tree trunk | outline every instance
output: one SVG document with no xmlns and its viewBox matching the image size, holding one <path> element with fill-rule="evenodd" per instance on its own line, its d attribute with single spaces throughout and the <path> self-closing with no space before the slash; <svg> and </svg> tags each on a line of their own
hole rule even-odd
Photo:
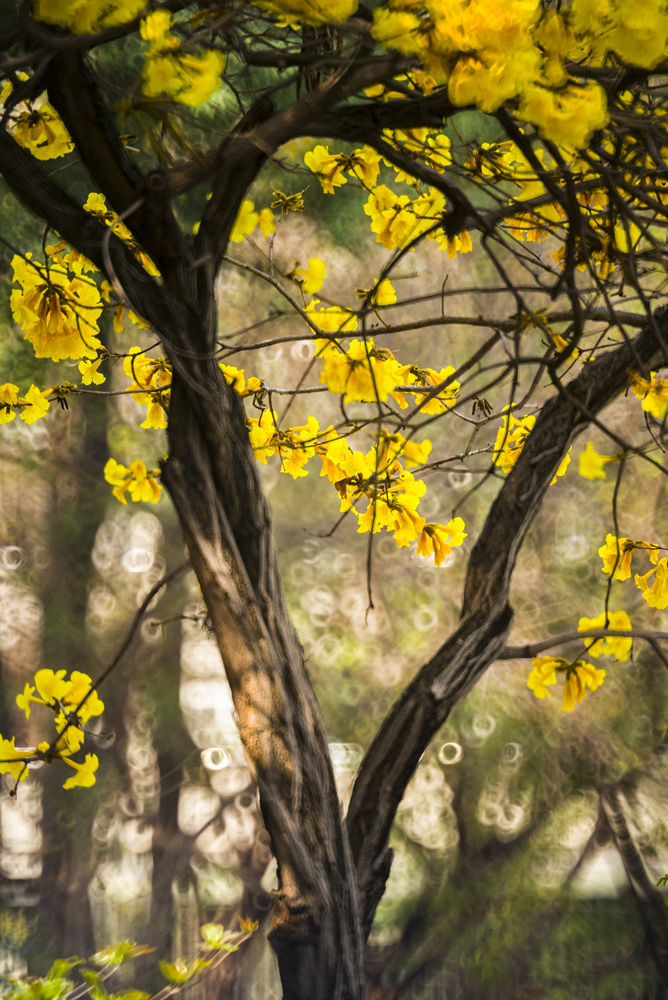
<svg viewBox="0 0 668 1000">
<path fill-rule="evenodd" d="M 358 1000 L 363 994 L 363 939 L 356 882 L 348 840 L 342 822 L 324 727 L 305 668 L 303 654 L 285 608 L 271 532 L 270 515 L 256 471 L 241 404 L 213 361 L 198 361 L 189 366 L 188 384 L 174 372 L 169 429 L 170 453 L 162 475 L 180 518 L 193 567 L 199 579 L 232 690 L 240 732 L 260 794 L 262 811 L 278 864 L 280 887 L 274 897 L 271 942 L 276 951 L 285 996 L 293 1000 Z"/>
</svg>

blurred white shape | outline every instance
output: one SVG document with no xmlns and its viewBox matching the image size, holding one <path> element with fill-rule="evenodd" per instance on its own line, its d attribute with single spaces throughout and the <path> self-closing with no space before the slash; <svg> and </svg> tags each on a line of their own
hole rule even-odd
<svg viewBox="0 0 668 1000">
<path fill-rule="evenodd" d="M 622 862 L 617 849 L 611 846 L 599 850 L 585 860 L 575 874 L 570 884 L 571 890 L 575 895 L 585 898 L 612 898 L 625 894 L 628 889 L 628 879 Z"/>
<path fill-rule="evenodd" d="M 0 563 L 5 570 L 12 571 L 18 569 L 23 564 L 25 557 L 24 551 L 17 546 L 9 545 L 0 549 Z"/>
<path fill-rule="evenodd" d="M 439 761 L 445 765 L 452 765 L 457 763 L 463 758 L 463 750 L 460 744 L 453 742 L 449 742 L 443 744 L 439 750 L 438 755 Z"/>
<path fill-rule="evenodd" d="M 235 804 L 223 808 L 223 820 L 227 834 L 233 847 L 240 852 L 245 852 L 251 849 L 255 839 L 257 824 L 253 815 L 248 809 L 239 809 Z"/>
<path fill-rule="evenodd" d="M 123 851 L 133 854 L 144 854 L 150 851 L 152 847 L 153 835 L 153 829 L 151 825 L 143 820 L 134 818 L 122 823 L 118 826 L 118 838 Z"/>
<path fill-rule="evenodd" d="M 149 549 L 138 547 L 133 547 L 125 552 L 122 559 L 122 565 L 125 570 L 130 573 L 142 573 L 146 572 L 152 567 L 154 559 L 154 553 Z"/>
<path fill-rule="evenodd" d="M 224 745 L 234 747 L 236 757 L 242 753 L 241 742 L 233 715 L 234 709 L 229 685 L 224 677 L 206 679 L 199 677 L 190 678 L 182 676 L 180 691 L 180 703 L 185 725 L 193 741 L 201 750 L 213 745 Z"/>
<path fill-rule="evenodd" d="M 194 855 L 189 862 L 196 879 L 198 896 L 202 907 L 233 909 L 238 905 L 242 897 L 244 888 L 243 882 L 228 869 L 219 867 L 208 862 L 200 856 Z"/>
<path fill-rule="evenodd" d="M 210 772 L 209 778 L 211 786 L 221 799 L 228 799 L 233 797 L 247 788 L 251 785 L 251 778 L 250 773 L 247 767 L 237 765 L 228 767 L 218 771 Z"/>
<path fill-rule="evenodd" d="M 204 825 L 213 819 L 220 807 L 220 801 L 218 795 L 210 788 L 190 782 L 184 782 L 180 787 L 177 811 L 177 820 L 180 830 L 187 836 L 191 836 L 199 832 Z"/>
<path fill-rule="evenodd" d="M 228 750 L 222 747 L 209 747 L 201 751 L 200 758 L 205 768 L 210 771 L 218 771 L 230 766 L 232 758 Z"/>
</svg>

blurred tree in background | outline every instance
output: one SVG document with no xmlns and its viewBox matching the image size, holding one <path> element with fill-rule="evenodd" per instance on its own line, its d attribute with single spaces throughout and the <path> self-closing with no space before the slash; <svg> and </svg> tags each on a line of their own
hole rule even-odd
<svg viewBox="0 0 668 1000">
<path fill-rule="evenodd" d="M 351 998 L 405 995 L 457 970 L 454 990 L 470 996 L 569 995 L 597 969 L 597 997 L 668 983 L 667 920 L 651 859 L 665 847 L 665 661 L 660 613 L 668 604 L 664 479 L 668 394 L 664 270 L 667 11 L 662 3 L 574 3 L 559 12 L 533 1 L 364 5 L 263 0 L 257 5 L 38 0 L 4 8 L 2 172 L 6 308 L 0 412 L 3 431 L 4 684 L 17 681 L 22 718 L 5 706 L 2 749 L 0 768 L 22 794 L 3 799 L 2 830 L 21 829 L 25 847 L 4 863 L 16 885 L 40 885 L 43 855 L 59 886 L 49 905 L 65 951 L 86 951 L 131 932 L 110 919 L 109 898 L 124 899 L 128 926 L 178 958 L 193 959 L 201 913 L 259 917 L 271 907 L 272 941 L 286 998 Z M 606 850 L 632 891 L 638 917 L 588 904 Z M 76 812 L 48 780 L 41 829 L 33 773 L 57 761 L 66 765 L 65 788 L 96 785 L 89 805 Z M 161 515 L 108 508 L 102 472 L 117 500 L 156 504 Z M 228 974 L 251 996 L 233 960 L 208 985 L 229 996 Z M 45 742 L 35 703 L 55 710 L 56 736 Z M 182 576 L 175 512 L 194 575 Z M 559 680 L 565 717 L 556 719 L 550 690 Z M 97 754 L 111 731 L 122 735 L 101 765 Z M 94 876 L 82 844 L 92 823 Z M 213 707 L 229 699 L 228 729 Z M 586 949 L 600 924 L 601 953 Z M 261 964 L 255 938 L 246 965 Z"/>
</svg>

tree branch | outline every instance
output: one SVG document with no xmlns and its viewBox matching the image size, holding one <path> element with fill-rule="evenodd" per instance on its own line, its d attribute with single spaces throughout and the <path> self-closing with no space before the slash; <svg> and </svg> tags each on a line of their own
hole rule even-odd
<svg viewBox="0 0 668 1000">
<path fill-rule="evenodd" d="M 364 923 L 368 932 L 383 886 L 379 883 L 389 870 L 387 845 L 394 816 L 407 784 L 428 744 L 456 705 L 503 650 L 513 615 L 507 599 L 516 556 L 561 460 L 575 436 L 585 429 L 590 419 L 610 403 L 628 386 L 628 372 L 638 355 L 648 367 L 662 363 L 668 331 L 668 307 L 662 307 L 637 337 L 585 366 L 580 375 L 569 384 L 567 399 L 558 393 L 544 405 L 516 463 L 495 500 L 469 560 L 459 626 L 403 692 L 382 725 L 362 763 L 351 798 L 347 821 L 361 891 Z"/>
<path fill-rule="evenodd" d="M 52 58 L 44 78 L 50 100 L 64 122 L 91 177 L 93 184 L 106 196 L 111 206 L 119 215 L 123 214 L 138 241 L 163 273 L 173 267 L 184 250 L 182 232 L 175 219 L 169 201 L 160 195 L 160 175 L 144 176 L 121 141 L 114 119 L 106 102 L 102 96 L 93 71 L 80 53 L 69 52 Z M 129 215 L 124 214 L 139 200 L 139 206 Z"/>
<path fill-rule="evenodd" d="M 497 655 L 496 660 L 504 660 L 532 658 L 545 650 L 560 645 L 590 638 L 607 638 L 630 637 L 636 640 L 644 640 L 650 643 L 661 642 L 668 642 L 668 633 L 658 631 L 630 628 L 632 629 L 602 629 L 586 630 L 581 632 L 573 631 L 559 634 L 546 639 L 518 646 L 505 646 Z"/>
</svg>

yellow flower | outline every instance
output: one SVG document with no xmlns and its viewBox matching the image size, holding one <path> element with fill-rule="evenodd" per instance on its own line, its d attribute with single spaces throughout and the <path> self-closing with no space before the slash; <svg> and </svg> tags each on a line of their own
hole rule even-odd
<svg viewBox="0 0 668 1000">
<path fill-rule="evenodd" d="M 316 26 L 331 23 L 345 21 L 357 11 L 358 0 L 253 0 L 257 5 L 267 12 L 277 16 L 277 26 L 289 26 L 297 29 L 303 24 Z"/>
<path fill-rule="evenodd" d="M 629 578 L 631 574 L 631 563 L 633 549 L 645 549 L 650 551 L 650 559 L 653 564 L 657 562 L 659 549 L 658 545 L 640 540 L 634 540 L 624 537 L 617 538 L 608 532 L 605 544 L 599 548 L 598 553 L 603 560 L 602 571 L 609 574 L 614 571 L 614 579 L 624 580 Z"/>
<path fill-rule="evenodd" d="M 100 716 L 104 710 L 104 704 L 99 697 L 96 691 L 92 689 L 92 682 L 90 676 L 79 671 L 73 671 L 70 676 L 68 691 L 62 702 L 66 709 L 77 710 L 77 715 L 83 724 L 93 716 Z"/>
<path fill-rule="evenodd" d="M 35 158 L 43 161 L 60 157 L 73 151 L 74 145 L 62 121 L 54 109 L 46 103 L 42 103 L 37 107 L 31 101 L 17 106 L 10 114 L 10 120 L 14 137 L 19 144 L 30 151 Z"/>
<path fill-rule="evenodd" d="M 266 207 L 260 210 L 258 225 L 263 236 L 266 237 L 276 232 L 276 224 L 274 215 L 270 208 Z"/>
<path fill-rule="evenodd" d="M 564 684 L 562 710 L 567 711 L 573 710 L 576 703 L 582 702 L 588 688 L 593 691 L 600 687 L 606 675 L 606 671 L 595 667 L 579 659 L 576 663 L 566 669 L 566 679 Z"/>
<path fill-rule="evenodd" d="M 101 384 L 105 382 L 105 377 L 103 373 L 99 372 L 99 366 L 103 360 L 105 360 L 106 355 L 100 355 L 96 360 L 82 360 L 78 366 L 82 379 L 82 384 L 86 385 L 97 384 Z"/>
<path fill-rule="evenodd" d="M 614 456 L 602 455 L 596 452 L 592 442 L 589 442 L 584 452 L 579 455 L 579 475 L 586 479 L 593 480 L 597 478 L 606 479 L 606 474 L 603 467 L 607 464 L 618 460 L 618 456 Z"/>
<path fill-rule="evenodd" d="M 542 699 L 546 697 L 551 698 L 553 694 L 547 689 L 547 685 L 552 685 L 556 684 L 556 670 L 564 664 L 563 659 L 558 657 L 546 656 L 542 657 L 537 657 L 532 659 L 532 669 L 528 678 L 527 685 L 534 693 L 537 698 Z"/>
<path fill-rule="evenodd" d="M 309 416 L 306 425 L 285 429 L 279 429 L 276 422 L 276 414 L 266 409 L 259 418 L 251 418 L 248 422 L 250 440 L 257 460 L 266 465 L 267 458 L 279 453 L 281 461 L 281 471 L 291 475 L 294 479 L 308 475 L 304 466 L 315 453 L 318 440 L 318 423 L 315 417 Z"/>
<path fill-rule="evenodd" d="M 32 424 L 38 419 L 44 416 L 48 410 L 50 405 L 48 401 L 45 397 L 52 393 L 50 389 L 39 391 L 36 386 L 32 385 L 25 396 L 18 399 L 18 404 L 22 406 L 20 418 L 28 424 Z"/>
<path fill-rule="evenodd" d="M 366 289 L 359 287 L 355 288 L 355 292 L 357 299 L 363 300 L 368 297 L 373 305 L 377 307 L 393 304 L 397 302 L 397 296 L 394 288 L 389 279 L 384 279 L 375 282 L 371 289 Z"/>
<path fill-rule="evenodd" d="M 69 689 L 69 682 L 64 680 L 66 674 L 65 670 L 54 671 L 46 668 L 38 670 L 35 676 L 35 683 L 37 691 L 43 700 L 43 704 L 54 706 L 64 698 Z"/>
<path fill-rule="evenodd" d="M 663 557 L 645 576 L 635 575 L 634 579 L 637 587 L 642 591 L 643 597 L 650 606 L 659 609 L 663 609 L 668 607 L 668 558 Z M 646 580 L 656 573 L 653 585 L 650 588 Z"/>
<path fill-rule="evenodd" d="M 335 154 L 329 154 L 329 146 L 317 145 L 313 150 L 306 153 L 304 159 L 305 164 L 310 170 L 318 175 L 324 193 L 334 193 L 334 188 L 346 184 L 347 180 L 343 173 L 345 166 L 345 161 L 339 156 Z"/>
<path fill-rule="evenodd" d="M 273 456 L 276 452 L 277 431 L 276 426 L 276 416 L 274 412 L 266 409 L 259 418 L 252 418 L 248 419 L 250 441 L 257 461 L 266 464 L 267 458 Z"/>
<path fill-rule="evenodd" d="M 642 400 L 641 406 L 644 411 L 648 412 L 658 420 L 664 420 L 668 412 L 668 379 L 657 378 L 655 372 L 651 372 L 650 380 L 646 380 L 636 373 L 631 372 L 629 378 L 633 394 Z"/>
<path fill-rule="evenodd" d="M 408 9 L 390 10 L 384 7 L 379 7 L 373 10 L 373 20 L 372 37 L 387 47 L 395 50 L 406 56 L 414 56 L 420 54 L 419 32 L 422 26 L 420 18 Z"/>
<path fill-rule="evenodd" d="M 494 463 L 499 465 L 504 473 L 509 473 L 516 463 L 523 448 L 527 438 L 534 426 L 536 419 L 534 415 L 529 415 L 519 420 L 511 415 L 504 414 L 502 418 L 502 425 L 498 430 L 494 447 Z"/>
<path fill-rule="evenodd" d="M 460 516 L 449 521 L 446 525 L 430 523 L 424 525 L 417 544 L 417 553 L 422 556 L 434 555 L 434 562 L 437 567 L 443 563 L 453 547 L 461 545 L 467 536 L 464 530 L 464 521 Z"/>
<path fill-rule="evenodd" d="M 141 36 L 150 43 L 143 68 L 143 91 L 146 96 L 167 98 L 191 106 L 198 106 L 207 101 L 220 86 L 221 76 L 226 64 L 225 56 L 220 51 L 209 49 L 201 57 L 181 50 L 179 39 L 169 31 L 171 24 L 171 12 L 158 10 L 149 14 L 141 23 Z"/>
<path fill-rule="evenodd" d="M 305 311 L 322 332 L 342 334 L 354 332 L 357 328 L 357 316 L 349 310 L 338 306 L 319 309 L 319 300 L 314 298 L 307 305 Z M 316 342 L 316 352 L 321 358 L 327 352 L 327 348 L 332 346 L 331 341 L 321 342 Z"/>
<path fill-rule="evenodd" d="M 34 750 L 19 751 L 15 747 L 15 738 L 8 740 L 0 736 L 0 774 L 4 774 L 8 773 L 16 780 L 25 780 L 28 775 L 28 768 L 25 762 L 34 757 Z"/>
<path fill-rule="evenodd" d="M 584 86 L 571 85 L 554 91 L 540 86 L 527 87 L 523 94 L 518 113 L 519 117 L 536 125 L 542 137 L 569 150 L 586 148 L 595 131 L 605 127 L 609 120 L 606 93 L 598 83 L 591 81 Z"/>
<path fill-rule="evenodd" d="M 79 763 L 68 758 L 63 758 L 66 764 L 75 770 L 75 774 L 66 780 L 63 785 L 63 789 L 70 789 L 76 787 L 90 787 L 96 782 L 95 774 L 99 765 L 98 757 L 94 754 L 87 754 L 84 763 Z"/>
<path fill-rule="evenodd" d="M 71 278 L 65 267 L 54 264 L 47 269 L 33 263 L 28 254 L 25 259 L 17 255 L 12 260 L 14 279 L 22 287 L 11 292 L 11 307 L 15 320 L 23 329 L 25 338 L 31 342 L 36 357 L 58 360 L 94 357 L 102 346 L 96 335 L 98 331 L 97 321 L 103 309 L 99 291 L 94 281 L 78 276 Z"/>
<path fill-rule="evenodd" d="M 249 199 L 244 199 L 238 213 L 229 238 L 231 242 L 237 243 L 241 242 L 248 236 L 252 234 L 258 224 L 260 217 L 255 210 L 254 202 Z"/>
<path fill-rule="evenodd" d="M 24 687 L 23 693 L 17 696 L 16 701 L 19 708 L 24 711 L 27 719 L 30 719 L 31 710 L 30 706 L 32 702 L 43 704 L 43 700 L 32 697 L 35 691 L 35 687 L 29 683 L 26 683 Z"/>
<path fill-rule="evenodd" d="M 125 494 L 127 490 L 135 503 L 142 500 L 157 503 L 160 498 L 161 486 L 156 477 L 160 475 L 160 469 L 147 470 L 145 464 L 138 460 L 132 462 L 129 468 L 122 465 L 111 457 L 107 462 L 104 469 L 105 480 L 113 486 L 113 494 L 121 503 L 126 504 Z"/>
<path fill-rule="evenodd" d="M 633 637 L 623 637 L 615 638 L 611 636 L 601 639 L 588 639 L 584 640 L 588 655 L 597 658 L 602 654 L 614 655 L 617 660 L 622 661 L 628 659 L 633 645 Z M 609 612 L 607 616 L 607 625 L 605 611 L 596 617 L 591 619 L 584 617 L 579 619 L 578 628 L 579 632 L 608 628 L 612 630 L 631 630 L 631 622 L 628 615 L 624 610 Z"/>
<path fill-rule="evenodd" d="M 321 380 L 328 388 L 330 392 L 343 394 L 343 402 L 358 401 L 386 401 L 397 382 L 398 365 L 390 351 L 376 348 L 372 339 L 365 341 L 352 340 L 347 351 L 329 352 L 325 355 Z"/>
<path fill-rule="evenodd" d="M 123 24 L 136 18 L 146 7 L 144 0 L 34 0 L 33 12 L 36 19 L 68 29 L 76 34 L 90 34 L 104 28 Z"/>
<path fill-rule="evenodd" d="M 562 709 L 569 712 L 584 698 L 587 688 L 594 690 L 602 684 L 606 674 L 605 670 L 601 670 L 582 660 L 571 663 L 561 657 L 546 656 L 532 658 L 532 669 L 528 677 L 527 685 L 539 699 L 552 696 L 546 685 L 556 684 L 556 673 L 565 673 Z"/>
<path fill-rule="evenodd" d="M 383 428 L 378 436 L 379 441 L 378 448 L 378 468 L 382 470 L 391 465 L 394 460 L 400 457 L 404 457 L 408 468 L 425 464 L 432 449 L 432 442 L 427 439 L 419 443 L 411 439 L 407 439 L 397 432 L 392 434 Z"/>
<path fill-rule="evenodd" d="M 8 423 L 15 418 L 15 413 L 10 407 L 18 405 L 18 386 L 10 383 L 5 383 L 0 388 L 0 424 Z"/>
<path fill-rule="evenodd" d="M 305 269 L 296 268 L 286 276 L 291 278 L 299 284 L 302 291 L 309 295 L 313 295 L 322 288 L 326 274 L 326 266 L 325 262 L 318 258 L 310 258 Z"/>
<path fill-rule="evenodd" d="M 145 501 L 153 503 L 157 503 L 160 498 L 161 492 L 161 486 L 155 477 L 159 474 L 159 470 L 148 470 L 143 462 L 139 460 L 134 460 L 130 465 L 131 480 L 128 486 L 128 490 L 131 496 L 133 501 Z"/>
<path fill-rule="evenodd" d="M 147 429 L 151 428 L 156 429 L 165 429 L 167 426 L 167 422 L 165 406 L 161 398 L 163 394 L 153 395 L 152 401 L 147 406 L 147 414 L 146 418 L 140 425 L 141 428 Z"/>
<path fill-rule="evenodd" d="M 85 737 L 83 730 L 79 728 L 76 722 L 67 720 L 61 711 L 56 716 L 54 721 L 58 735 L 55 745 L 51 748 L 51 753 L 62 757 L 78 751 L 84 743 Z M 50 746 L 47 742 L 46 747 Z"/>
</svg>

